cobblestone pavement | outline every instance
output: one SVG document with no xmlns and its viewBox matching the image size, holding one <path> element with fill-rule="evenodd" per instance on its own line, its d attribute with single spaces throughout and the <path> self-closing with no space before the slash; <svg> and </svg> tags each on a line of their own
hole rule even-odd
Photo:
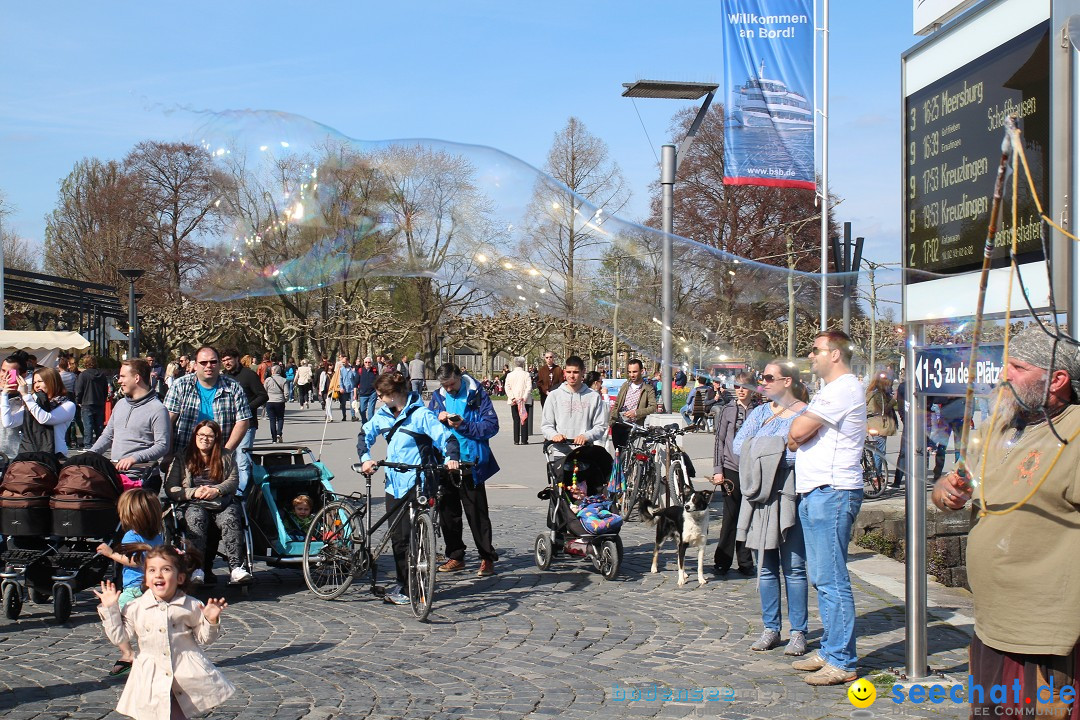
<svg viewBox="0 0 1080 720">
<path fill-rule="evenodd" d="M 531 557 L 531 541 L 543 523 L 542 505 L 497 509 L 493 519 L 502 557 L 492 579 L 462 574 L 440 583 L 430 624 L 417 623 L 407 608 L 381 604 L 363 589 L 350 589 L 339 601 L 318 601 L 306 589 L 298 571 L 258 567 L 258 585 L 247 598 L 230 593 L 222 637 L 208 652 L 240 689 L 233 699 L 213 713 L 213 718 L 337 719 L 356 718 L 538 718 L 647 717 L 804 718 L 849 717 L 853 710 L 843 688 L 809 689 L 779 650 L 754 654 L 748 646 L 761 630 L 756 591 L 751 579 L 711 579 L 707 585 L 677 587 L 672 552 L 661 575 L 647 573 L 651 553 L 646 530 L 635 522 L 623 530 L 627 548 L 624 569 L 615 581 L 606 582 L 582 559 L 560 559 L 548 573 L 536 570 Z M 105 641 L 90 594 L 81 594 L 69 625 L 54 625 L 48 607 L 28 604 L 19 621 L 0 624 L 0 712 L 11 720 L 120 717 L 112 711 L 123 683 L 105 677 L 116 653 Z M 903 610 L 898 601 L 857 582 L 861 667 L 864 672 L 903 664 Z M 937 623 L 929 629 L 933 669 L 966 673 L 966 634 Z M 950 705 L 906 707 L 930 715 L 962 717 L 967 709 Z M 899 707 L 880 698 L 873 709 L 878 716 L 895 713 Z M 668 689 L 677 700 L 629 699 Z M 733 688 L 734 701 L 705 700 L 712 687 L 715 695 Z M 812 598 L 811 641 L 820 635 L 816 604 Z M 701 691 L 703 700 L 692 701 L 694 690 Z"/>
<path fill-rule="evenodd" d="M 618 579 L 605 582 L 583 558 L 559 559 L 547 573 L 535 569 L 531 543 L 544 524 L 544 504 L 535 499 L 538 448 L 515 447 L 500 436 L 495 450 L 504 468 L 492 489 L 495 538 L 501 554 L 496 576 L 480 579 L 471 572 L 440 579 L 430 624 L 416 623 L 407 607 L 384 605 L 362 588 L 353 588 L 333 602 L 316 600 L 306 589 L 299 571 L 256 566 L 257 583 L 248 597 L 229 592 L 221 638 L 208 653 L 240 689 L 236 696 L 212 714 L 213 719 L 338 720 L 369 718 L 581 718 L 644 717 L 803 718 L 852 717 L 845 687 L 811 689 L 778 649 L 764 654 L 748 650 L 762 629 L 755 583 L 734 573 L 726 579 L 710 577 L 707 586 L 676 586 L 674 551 L 667 550 L 662 574 L 650 575 L 651 537 L 637 521 L 622 530 L 627 555 Z M 117 654 L 104 638 L 92 594 L 82 593 L 68 625 L 53 624 L 50 607 L 27 604 L 18 622 L 0 618 L 0 716 L 13 720 L 122 717 L 113 711 L 123 683 L 105 676 Z M 854 577 L 862 673 L 904 665 L 903 601 Z M 966 633 L 934 621 L 928 631 L 932 669 L 966 677 Z M 347 473 L 358 424 L 330 424 L 326 457 L 340 492 L 359 489 Z M 875 716 L 966 717 L 967 708 L 949 703 L 898 706 L 881 697 L 870 710 Z M 292 420 L 306 415 L 292 413 L 285 429 L 290 438 L 318 443 L 322 425 Z M 812 593 L 810 637 L 812 648 L 820 636 L 820 620 Z M 692 455 L 709 455 L 711 439 L 687 439 L 703 446 Z M 389 569 L 388 555 L 379 564 Z"/>
</svg>

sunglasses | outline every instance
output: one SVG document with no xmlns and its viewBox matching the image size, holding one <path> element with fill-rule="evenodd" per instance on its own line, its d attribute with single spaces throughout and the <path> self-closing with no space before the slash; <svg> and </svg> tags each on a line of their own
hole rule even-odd
<svg viewBox="0 0 1080 720">
<path fill-rule="evenodd" d="M 215 366 L 219 364 L 219 360 L 206 360 L 202 361 L 197 361 L 197 365 L 198 364 L 205 367 L 210 367 Z"/>
<path fill-rule="evenodd" d="M 811 354 L 817 355 L 831 352 L 831 348 L 819 348 L 815 346 L 811 350 Z"/>
<path fill-rule="evenodd" d="M 761 383 L 771 383 L 780 378 L 774 376 L 770 374 L 763 374 L 761 377 Z"/>
</svg>

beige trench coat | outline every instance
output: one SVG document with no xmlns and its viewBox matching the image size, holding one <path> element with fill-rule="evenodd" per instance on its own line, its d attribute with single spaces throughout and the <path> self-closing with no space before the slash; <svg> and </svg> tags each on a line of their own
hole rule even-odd
<svg viewBox="0 0 1080 720">
<path fill-rule="evenodd" d="M 200 646 L 213 642 L 219 635 L 219 624 L 210 624 L 202 614 L 203 602 L 179 591 L 170 602 L 158 601 L 151 591 L 147 591 L 139 598 L 126 605 L 122 614 L 117 605 L 98 608 L 108 638 L 114 645 L 137 636 L 139 650 L 117 708 L 118 712 L 142 720 L 169 720 L 171 712 L 170 694 L 175 693 L 179 706 L 188 717 L 206 712 L 225 701 L 235 692 L 235 688 L 202 652 Z"/>
</svg>

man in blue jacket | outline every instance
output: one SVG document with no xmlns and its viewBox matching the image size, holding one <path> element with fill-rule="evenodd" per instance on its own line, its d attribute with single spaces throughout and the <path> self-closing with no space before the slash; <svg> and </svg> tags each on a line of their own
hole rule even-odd
<svg viewBox="0 0 1080 720">
<path fill-rule="evenodd" d="M 446 562 L 438 568 L 440 572 L 457 572 L 465 570 L 462 513 L 467 517 L 481 563 L 477 576 L 482 577 L 494 575 L 494 562 L 499 558 L 492 544 L 492 528 L 484 482 L 498 471 L 499 467 L 489 447 L 489 441 L 499 430 L 498 418 L 489 396 L 474 378 L 464 374 L 456 364 L 446 363 L 437 370 L 436 379 L 442 387 L 432 394 L 429 407 L 452 432 L 458 441 L 461 461 L 475 463 L 470 472 L 462 473 L 460 487 L 445 485 L 440 512 L 440 522 L 445 542 Z"/>
</svg>

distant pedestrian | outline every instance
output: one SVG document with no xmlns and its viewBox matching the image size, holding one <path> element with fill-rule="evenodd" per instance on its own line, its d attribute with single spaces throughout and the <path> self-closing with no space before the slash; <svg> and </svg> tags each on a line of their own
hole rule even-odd
<svg viewBox="0 0 1080 720">
<path fill-rule="evenodd" d="M 409 375 L 413 393 L 422 394 L 425 388 L 426 372 L 426 365 L 423 359 L 419 355 L 415 355 L 408 365 Z"/>
<path fill-rule="evenodd" d="M 83 449 L 89 449 L 104 430 L 105 418 L 105 406 L 109 391 L 109 382 L 106 373 L 97 367 L 97 358 L 90 353 L 82 357 L 81 363 L 83 371 L 79 374 L 75 388 L 75 401 L 81 409 L 81 419 L 83 430 Z"/>
<path fill-rule="evenodd" d="M 544 362 L 538 370 L 536 385 L 540 395 L 541 405 L 543 406 L 549 394 L 563 382 L 564 375 L 562 369 L 555 363 L 555 356 L 553 352 L 549 351 L 544 353 Z"/>
<path fill-rule="evenodd" d="M 305 411 L 308 407 L 312 389 L 313 372 L 307 359 L 302 359 L 300 365 L 297 369 L 295 379 L 297 394 L 297 400 Z"/>
<path fill-rule="evenodd" d="M 359 404 L 361 420 L 365 424 L 375 416 L 377 397 L 375 386 L 378 374 L 374 367 L 373 359 L 369 356 L 364 358 L 357 373 L 357 382 L 355 390 L 356 398 Z"/>
<path fill-rule="evenodd" d="M 288 382 L 284 379 L 281 365 L 274 365 L 271 370 L 271 375 L 264 381 L 264 386 L 268 399 L 265 405 L 271 433 L 272 443 L 283 443 L 283 430 L 286 400 L 288 392 Z"/>
<path fill-rule="evenodd" d="M 531 413 L 533 404 L 532 392 L 533 388 L 531 378 L 525 370 L 525 358 L 520 356 L 514 358 L 514 368 L 507 376 L 505 389 L 510 407 L 514 436 L 514 444 L 529 445 L 528 417 Z"/>
</svg>

